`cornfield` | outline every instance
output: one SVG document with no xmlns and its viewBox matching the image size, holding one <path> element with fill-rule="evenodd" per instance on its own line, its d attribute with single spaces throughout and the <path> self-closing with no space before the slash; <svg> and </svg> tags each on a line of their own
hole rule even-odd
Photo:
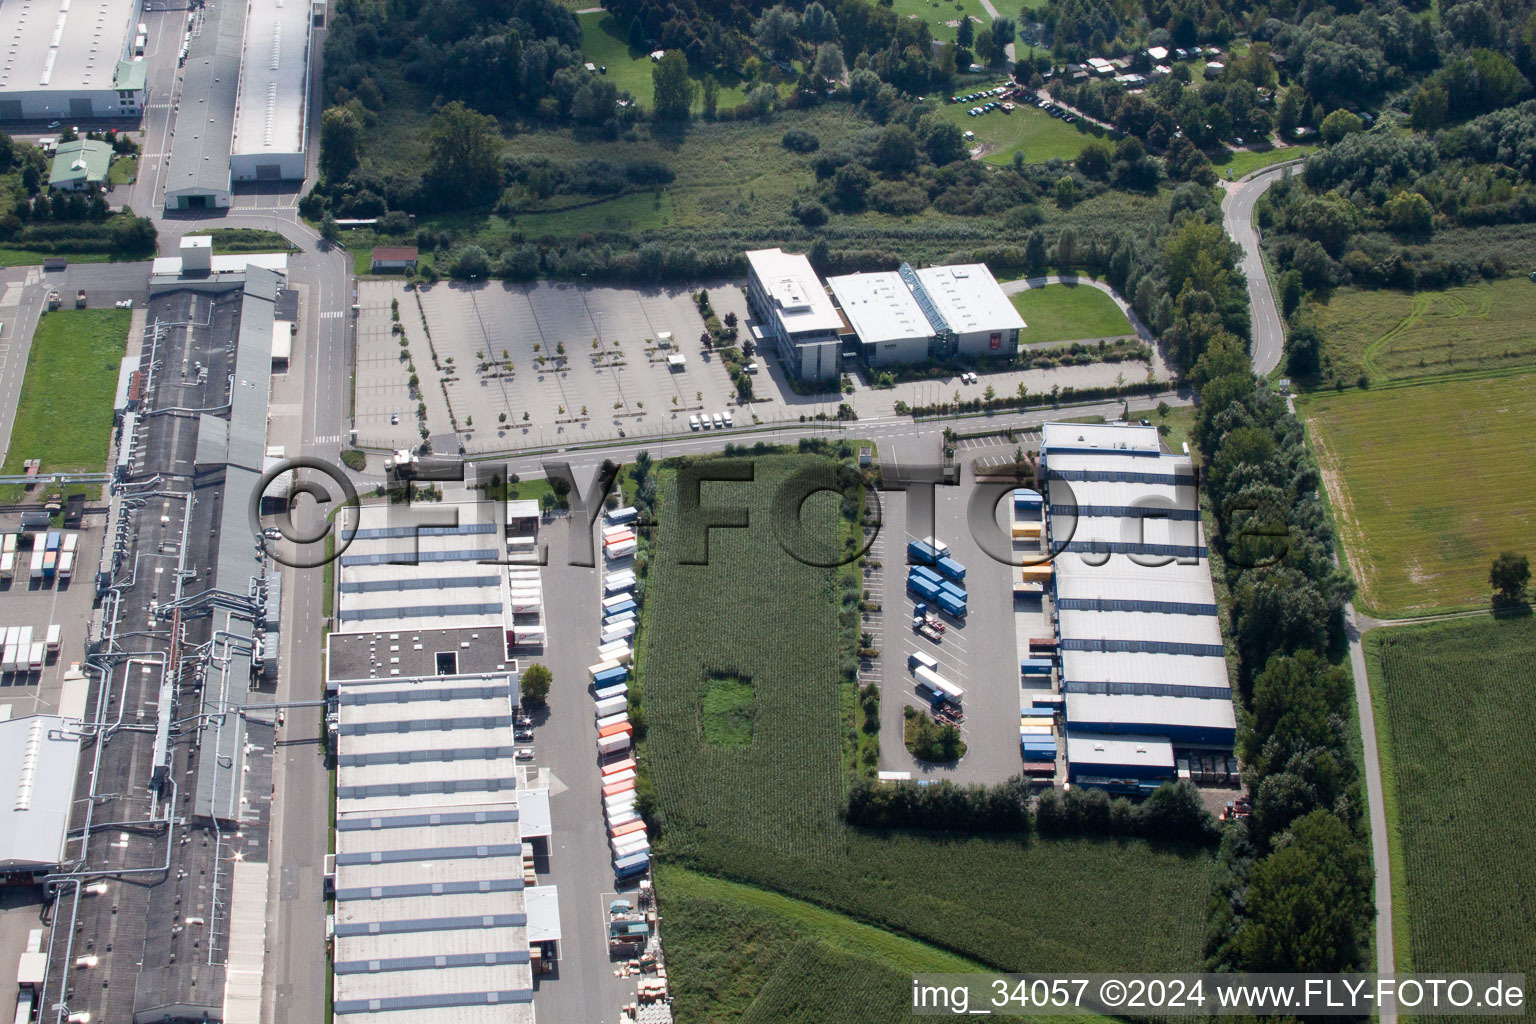
<svg viewBox="0 0 1536 1024">
<path fill-rule="evenodd" d="M 664 819 L 655 850 L 663 863 L 781 893 L 1004 970 L 1192 970 L 1198 968 L 1213 866 L 1210 852 L 1093 839 L 1045 840 L 874 832 L 850 828 L 840 818 L 849 773 L 840 756 L 857 701 L 842 701 L 841 585 L 836 570 L 804 566 L 782 550 L 768 515 L 778 483 L 805 464 L 805 456 L 756 457 L 753 482 L 704 483 L 701 505 L 747 507 L 748 527 L 709 530 L 708 565 L 681 564 L 685 535 L 678 520 L 677 472 L 660 475 L 659 528 L 651 553 L 634 697 L 642 706 L 648 730 L 642 760 Z M 690 971 L 712 995 L 690 1019 L 736 1019 L 712 1006 L 744 1008 L 742 981 L 722 968 L 732 935 L 712 935 L 706 920 L 680 930 L 663 885 L 658 892 L 673 925 L 666 934 L 668 958 L 683 993 Z M 708 741 L 703 727 L 706 680 L 723 676 L 751 680 L 751 734 L 744 746 Z M 805 523 L 837 536 L 837 499 L 820 494 L 803 511 Z M 764 971 L 789 949 L 778 944 L 753 962 L 754 986 L 768 984 Z M 872 1019 L 807 1002 L 827 1012 L 824 1021 Z M 774 995 L 788 1007 L 802 1006 L 799 990 Z M 724 914 L 717 928 L 733 928 Z"/>
<path fill-rule="evenodd" d="M 1536 692 L 1536 623 L 1529 618 L 1457 622 L 1377 633 L 1370 638 L 1381 659 L 1377 691 L 1385 698 L 1393 757 L 1405 878 L 1393 880 L 1408 916 L 1413 971 L 1536 971 L 1536 930 L 1530 925 L 1536 905 L 1536 795 L 1536 716 L 1531 695 Z"/>
</svg>

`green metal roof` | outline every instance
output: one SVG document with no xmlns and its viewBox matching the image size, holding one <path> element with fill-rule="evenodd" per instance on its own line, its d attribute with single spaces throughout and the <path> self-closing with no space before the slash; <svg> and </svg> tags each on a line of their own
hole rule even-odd
<svg viewBox="0 0 1536 1024">
<path fill-rule="evenodd" d="M 147 65 L 143 60 L 137 61 L 119 61 L 114 79 L 114 89 L 122 91 L 143 91 L 146 86 Z"/>
<path fill-rule="evenodd" d="M 53 187 L 84 181 L 88 183 L 99 183 L 105 181 L 112 155 L 112 148 L 108 143 L 92 140 L 79 140 L 58 144 L 48 184 Z"/>
</svg>

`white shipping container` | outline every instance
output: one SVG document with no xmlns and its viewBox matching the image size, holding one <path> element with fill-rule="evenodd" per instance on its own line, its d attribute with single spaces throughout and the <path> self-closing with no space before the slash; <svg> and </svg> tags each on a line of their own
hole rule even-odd
<svg viewBox="0 0 1536 1024">
<path fill-rule="evenodd" d="M 615 783 L 628 781 L 636 778 L 636 772 L 632 769 L 626 769 L 610 776 L 604 776 L 602 784 L 605 786 Z"/>
<path fill-rule="evenodd" d="M 46 636 L 46 644 L 49 651 L 55 653 L 59 651 L 61 644 L 61 626 L 57 624 L 51 624 L 48 628 Z"/>
<path fill-rule="evenodd" d="M 75 552 L 67 551 L 60 556 L 58 566 L 58 574 L 60 578 L 69 579 L 72 575 Z"/>
<path fill-rule="evenodd" d="M 629 733 L 621 733 L 598 740 L 598 748 L 601 753 L 614 753 L 629 749 L 630 743 Z"/>
<path fill-rule="evenodd" d="M 625 724 L 629 721 L 627 711 L 619 711 L 619 712 L 607 715 L 597 719 L 596 726 L 598 730 L 602 730 L 611 726 Z"/>
<path fill-rule="evenodd" d="M 30 648 L 33 641 L 34 629 L 30 626 L 25 626 L 20 628 L 17 644 L 23 650 L 23 658 L 25 655 L 25 651 Z"/>
<path fill-rule="evenodd" d="M 633 556 L 637 550 L 637 544 L 634 539 L 616 544 L 605 546 L 605 556 L 610 560 L 615 561 Z"/>
<path fill-rule="evenodd" d="M 45 663 L 46 654 L 45 650 L 46 646 L 44 642 L 34 642 L 31 646 L 29 652 L 29 668 L 35 671 L 40 670 L 44 667 Z"/>
<path fill-rule="evenodd" d="M 632 659 L 632 652 L 628 643 L 622 640 L 618 640 L 600 646 L 598 655 L 606 660 L 613 660 L 618 662 L 622 665 L 628 665 Z"/>
<path fill-rule="evenodd" d="M 30 577 L 34 579 L 41 578 L 43 574 L 43 565 L 45 553 L 43 547 L 37 545 L 34 549 L 30 565 Z"/>
<path fill-rule="evenodd" d="M 600 636 L 600 642 L 611 642 L 617 640 L 626 640 L 633 637 L 635 630 L 634 620 L 629 620 L 604 629 Z"/>
<path fill-rule="evenodd" d="M 641 817 L 631 808 L 617 814 L 613 814 L 608 816 L 608 825 L 610 829 L 620 827 L 641 820 Z"/>
<path fill-rule="evenodd" d="M 14 577 L 16 556 L 14 551 L 6 551 L 0 554 L 0 578 L 10 579 Z"/>
<path fill-rule="evenodd" d="M 631 790 L 624 793 L 618 794 L 605 800 L 605 812 L 610 819 L 616 816 L 635 813 L 635 792 Z"/>
<path fill-rule="evenodd" d="M 63 536 L 62 543 L 62 550 L 66 552 L 72 552 L 77 550 L 79 535 L 75 533 L 67 533 Z"/>
<path fill-rule="evenodd" d="M 602 624 L 602 628 L 606 629 L 627 623 L 633 623 L 637 618 L 632 608 L 619 613 L 605 617 Z"/>
<path fill-rule="evenodd" d="M 630 757 L 626 757 L 610 763 L 602 765 L 600 769 L 603 775 L 611 775 L 623 770 L 636 768 L 636 763 L 634 759 Z"/>
<path fill-rule="evenodd" d="M 595 713 L 599 719 L 618 713 L 626 711 L 627 707 L 627 697 L 619 696 L 596 702 Z"/>
<path fill-rule="evenodd" d="M 3 642 L 4 646 L 9 647 L 16 645 L 19 641 L 21 631 L 21 627 L 17 626 L 5 627 Z"/>
<path fill-rule="evenodd" d="M 616 697 L 623 697 L 627 695 L 627 683 L 619 683 L 612 686 L 606 687 L 596 691 L 594 695 L 595 700 L 600 701 Z"/>
<path fill-rule="evenodd" d="M 624 591 L 605 597 L 602 602 L 602 606 L 605 611 L 612 609 L 616 609 L 625 604 L 633 601 L 633 596 L 631 592 L 627 591 Z"/>
<path fill-rule="evenodd" d="M 649 852 L 650 846 L 648 839 L 642 833 L 632 833 L 611 844 L 616 858 L 628 856 L 636 853 Z"/>
<path fill-rule="evenodd" d="M 923 666 L 918 666 L 913 672 L 918 681 L 926 685 L 929 689 L 946 697 L 950 700 L 959 703 L 963 700 L 964 693 L 963 689 L 946 680 L 935 672 Z"/>
<path fill-rule="evenodd" d="M 621 667 L 616 661 L 601 661 L 589 667 L 589 673 L 594 679 L 598 674 L 611 669 Z"/>
<path fill-rule="evenodd" d="M 509 568 L 508 577 L 511 582 L 515 584 L 520 583 L 536 587 L 541 584 L 539 569 L 515 566 Z"/>
<path fill-rule="evenodd" d="M 607 579 L 604 584 L 605 596 L 633 589 L 636 581 L 632 574 L 624 577 Z"/>
</svg>

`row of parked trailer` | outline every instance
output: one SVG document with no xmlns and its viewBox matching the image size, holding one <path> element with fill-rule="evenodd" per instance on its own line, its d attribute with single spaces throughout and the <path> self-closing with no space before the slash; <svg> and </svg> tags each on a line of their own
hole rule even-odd
<svg viewBox="0 0 1536 1024">
<path fill-rule="evenodd" d="M 966 617 L 968 596 L 963 584 L 966 574 L 965 567 L 949 556 L 947 544 L 930 537 L 908 543 L 907 558 L 912 567 L 907 577 L 907 589 L 910 594 L 926 602 L 932 602 L 948 615 L 962 620 Z"/>
<path fill-rule="evenodd" d="M 31 537 L 32 545 L 29 578 L 35 580 L 71 578 L 76 561 L 79 537 L 78 533 L 56 530 L 49 530 L 28 534 L 6 534 L 0 544 L 0 579 L 14 579 L 22 555 L 20 541 L 24 537 Z"/>
<path fill-rule="evenodd" d="M 634 525 L 638 520 L 638 511 L 632 507 L 607 511 L 603 531 L 604 563 L 601 630 L 598 649 L 600 661 L 589 668 L 593 689 L 601 779 L 601 791 L 615 878 L 621 880 L 645 874 L 650 866 L 650 847 L 647 829 L 636 808 L 637 764 L 633 755 L 633 728 L 628 711 L 629 666 L 633 664 L 633 639 L 637 628 L 638 604 L 633 593 L 636 582 L 632 559 L 637 547 Z"/>
<path fill-rule="evenodd" d="M 43 670 L 48 657 L 57 655 L 61 645 L 61 627 L 56 624 L 50 624 L 39 640 L 37 631 L 31 626 L 0 627 L 0 672 L 9 674 L 28 673 Z"/>
</svg>

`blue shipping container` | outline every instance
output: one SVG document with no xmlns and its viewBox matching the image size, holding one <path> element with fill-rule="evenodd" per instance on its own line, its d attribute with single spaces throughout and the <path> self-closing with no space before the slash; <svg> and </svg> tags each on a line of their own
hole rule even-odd
<svg viewBox="0 0 1536 1024">
<path fill-rule="evenodd" d="M 962 600 L 957 599 L 950 593 L 942 591 L 936 595 L 936 600 L 942 610 L 957 618 L 964 618 L 967 613 L 966 603 Z"/>
<path fill-rule="evenodd" d="M 927 543 L 920 541 L 911 541 L 907 547 L 907 558 L 909 562 L 924 565 L 932 565 L 938 560 L 938 553 Z"/>
<path fill-rule="evenodd" d="M 1032 707 L 1027 706 L 1020 709 L 1021 717 L 1044 718 L 1050 718 L 1054 716 L 1055 712 L 1054 708 L 1036 706 Z"/>
<path fill-rule="evenodd" d="M 614 870 L 616 878 L 624 878 L 643 873 L 649 868 L 649 856 L 645 853 L 637 853 L 615 860 L 614 865 Z"/>
<path fill-rule="evenodd" d="M 634 612 L 637 608 L 636 603 L 632 600 L 627 600 L 612 607 L 604 609 L 606 618 L 613 618 L 623 614 L 625 612 Z"/>
<path fill-rule="evenodd" d="M 915 577 L 925 579 L 936 585 L 942 584 L 945 579 L 932 569 L 920 566 L 916 566 L 909 570 L 909 577 Z"/>
<path fill-rule="evenodd" d="M 612 524 L 626 524 L 638 520 L 638 510 L 633 507 L 623 507 L 606 512 L 605 519 Z"/>
<path fill-rule="evenodd" d="M 1013 490 L 1013 499 L 1014 507 L 1018 509 L 1039 509 L 1042 504 L 1042 497 L 1036 490 L 1022 488 Z"/>
<path fill-rule="evenodd" d="M 1049 675 L 1052 669 L 1052 662 L 1048 659 L 1025 659 L 1020 662 L 1021 675 Z"/>
<path fill-rule="evenodd" d="M 937 600 L 940 594 L 938 586 L 928 580 L 913 576 L 909 576 L 907 583 L 907 590 L 928 600 Z"/>
<path fill-rule="evenodd" d="M 627 668 L 618 667 L 600 672 L 594 677 L 594 687 L 599 690 L 627 682 L 628 672 Z"/>
<path fill-rule="evenodd" d="M 963 580 L 967 574 L 964 566 L 953 559 L 946 556 L 938 559 L 936 567 L 942 575 L 957 582 Z"/>
<path fill-rule="evenodd" d="M 944 580 L 939 585 L 942 592 L 949 594 L 958 600 L 964 602 L 968 600 L 968 595 L 964 588 L 948 580 Z"/>
</svg>

